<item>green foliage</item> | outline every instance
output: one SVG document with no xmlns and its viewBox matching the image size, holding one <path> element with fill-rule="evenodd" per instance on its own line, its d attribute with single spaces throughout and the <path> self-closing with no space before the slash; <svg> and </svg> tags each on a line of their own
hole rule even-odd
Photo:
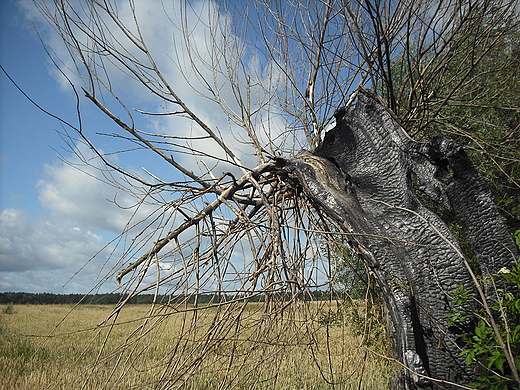
<svg viewBox="0 0 520 390">
<path fill-rule="evenodd" d="M 365 299 L 367 295 L 367 290 L 369 287 L 367 267 L 364 261 L 350 246 L 348 240 L 342 234 L 334 234 L 326 239 L 324 238 L 319 240 L 319 247 L 324 257 L 326 257 L 331 265 L 333 274 L 332 279 L 335 283 L 330 285 L 329 289 L 329 293 L 335 296 L 339 294 L 341 298 L 347 297 L 351 299 Z M 329 229 L 333 230 L 332 226 L 328 226 Z"/>
<path fill-rule="evenodd" d="M 418 141 L 427 141 L 436 136 L 445 136 L 462 145 L 479 171 L 487 181 L 494 200 L 511 231 L 520 229 L 520 136 L 520 49 L 520 26 L 518 22 L 518 11 L 514 9 L 500 13 L 500 1 L 475 2 L 470 17 L 461 22 L 453 31 L 451 44 L 444 46 L 441 51 L 433 44 L 429 47 L 417 37 L 417 41 L 411 40 L 409 48 L 395 57 L 392 62 L 392 89 L 397 96 L 389 96 L 385 83 L 381 81 L 378 89 L 388 101 L 399 102 L 395 110 L 405 129 Z"/>
<path fill-rule="evenodd" d="M 465 323 L 470 316 L 467 310 L 463 305 L 470 300 L 470 295 L 469 291 L 463 285 L 459 285 L 457 289 L 452 293 L 455 298 L 454 303 L 455 307 L 452 311 L 448 316 L 449 321 L 447 326 L 452 326 L 458 324 Z"/>
<path fill-rule="evenodd" d="M 5 314 L 12 314 L 16 313 L 16 311 L 14 307 L 14 305 L 11 301 L 11 303 L 6 304 L 8 305 L 1 311 Z"/>
<path fill-rule="evenodd" d="M 344 314 L 343 307 L 339 307 L 336 311 L 329 307 L 328 310 L 320 310 L 318 317 L 318 323 L 324 326 L 339 325 L 343 322 Z"/>
<path fill-rule="evenodd" d="M 363 336 L 363 341 L 367 346 L 374 345 L 381 346 L 386 344 L 387 338 L 385 316 L 383 303 L 377 297 L 372 295 L 365 299 L 358 300 L 345 296 L 341 299 L 337 298 L 335 308 L 333 304 L 320 310 L 317 321 L 320 325 L 328 327 L 338 327 L 343 325 L 347 325 L 349 330 L 349 334 L 356 337 Z"/>
<path fill-rule="evenodd" d="M 338 283 L 342 290 L 352 299 L 364 299 L 367 294 L 367 290 L 369 287 L 367 281 L 367 273 L 366 266 L 361 258 L 351 250 L 345 249 L 342 261 L 337 262 L 335 282 Z"/>
<path fill-rule="evenodd" d="M 505 390 L 518 387 L 518 383 L 513 374 L 513 370 L 520 370 L 520 263 L 511 269 L 502 268 L 498 273 L 489 277 L 485 282 L 496 291 L 497 300 L 490 307 L 500 335 L 514 362 L 515 367 L 511 367 L 506 356 L 506 352 L 501 346 L 495 331 L 486 312 L 481 308 L 471 312 L 464 306 L 470 299 L 470 295 L 467 289 L 461 286 L 454 292 L 455 298 L 455 308 L 449 317 L 449 325 L 462 324 L 471 318 L 478 318 L 477 323 L 471 334 L 463 336 L 463 340 L 466 345 L 465 349 L 461 352 L 461 356 L 465 356 L 465 362 L 468 366 L 476 362 L 480 374 L 475 381 L 469 385 L 476 389 Z M 518 244 L 520 244 L 520 229 L 514 234 Z"/>
<path fill-rule="evenodd" d="M 479 171 L 486 179 L 490 186 L 494 200 L 511 228 L 517 230 L 520 226 L 520 205 L 518 201 L 520 194 L 520 171 L 518 127 L 520 116 L 518 109 L 520 105 L 520 57 L 517 49 L 520 39 L 518 28 L 507 29 L 495 29 L 495 45 L 488 47 L 469 34 L 462 44 L 460 54 L 454 57 L 447 67 L 444 75 L 446 81 L 436 93 L 440 96 L 448 96 L 453 90 L 458 89 L 452 96 L 449 104 L 439 111 L 429 127 L 424 129 L 423 136 L 429 137 L 440 134 L 445 135 L 464 146 L 468 154 Z M 464 82 L 460 88 L 456 89 L 457 77 L 461 69 L 466 69 Z M 468 55 L 472 51 L 473 56 Z"/>
</svg>

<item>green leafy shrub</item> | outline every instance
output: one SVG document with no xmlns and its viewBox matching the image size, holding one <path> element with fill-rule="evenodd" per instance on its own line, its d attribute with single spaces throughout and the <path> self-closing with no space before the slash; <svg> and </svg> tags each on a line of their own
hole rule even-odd
<svg viewBox="0 0 520 390">
<path fill-rule="evenodd" d="M 16 311 L 13 303 L 10 303 L 1 311 L 5 314 L 12 314 L 16 313 Z"/>
<path fill-rule="evenodd" d="M 482 283 L 495 291 L 497 300 L 491 304 L 490 309 L 493 321 L 483 307 L 469 312 L 465 305 L 470 299 L 469 292 L 461 285 L 455 292 L 455 308 L 449 317 L 449 325 L 466 323 L 468 319 L 473 318 L 477 319 L 473 332 L 462 337 L 466 347 L 460 354 L 465 357 L 465 362 L 468 366 L 476 362 L 480 374 L 475 381 L 468 385 L 476 389 L 506 390 L 520 387 L 518 372 L 520 368 L 520 263 L 512 269 L 502 268 L 498 273 L 485 278 Z M 520 230 L 515 233 L 516 242 L 520 245 Z"/>
</svg>

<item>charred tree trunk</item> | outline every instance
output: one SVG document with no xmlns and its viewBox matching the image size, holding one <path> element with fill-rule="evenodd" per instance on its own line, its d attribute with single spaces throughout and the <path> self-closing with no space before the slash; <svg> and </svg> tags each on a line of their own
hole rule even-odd
<svg viewBox="0 0 520 390">
<path fill-rule="evenodd" d="M 438 385 L 449 389 L 447 382 L 462 384 L 469 382 L 474 376 L 472 367 L 466 367 L 457 344 L 461 330 L 448 328 L 447 314 L 451 312 L 453 299 L 452 292 L 461 284 L 476 295 L 473 282 L 456 239 L 441 218 L 422 204 L 415 192 L 412 182 L 413 174 L 432 200 L 452 212 L 463 229 L 476 254 L 482 271 L 494 273 L 504 266 L 511 267 L 518 255 L 516 246 L 503 223 L 482 179 L 461 147 L 446 139 L 438 138 L 426 143 L 419 143 L 412 140 L 375 94 L 362 88 L 357 93 L 357 104 L 336 113 L 336 126 L 326 134 L 323 144 L 313 153 L 303 151 L 294 158 L 280 160 L 288 174 L 300 182 L 306 194 L 347 233 L 352 233 L 352 243 L 362 255 L 376 278 L 385 300 L 390 319 L 390 332 L 396 357 L 406 368 L 394 380 L 394 389 L 434 388 Z"/>
</svg>

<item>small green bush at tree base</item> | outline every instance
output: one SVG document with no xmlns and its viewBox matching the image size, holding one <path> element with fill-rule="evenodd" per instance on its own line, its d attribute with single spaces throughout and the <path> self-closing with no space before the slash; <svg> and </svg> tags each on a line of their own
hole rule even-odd
<svg viewBox="0 0 520 390">
<path fill-rule="evenodd" d="M 461 356 L 465 356 L 465 362 L 468 366 L 477 361 L 481 376 L 468 385 L 476 389 L 506 390 L 520 387 L 517 375 L 515 379 L 514 369 L 517 373 L 520 369 L 520 263 L 510 269 L 502 268 L 498 273 L 485 278 L 482 283 L 487 285 L 495 290 L 498 300 L 490 307 L 501 337 L 514 361 L 515 367 L 511 367 L 506 357 L 505 351 L 501 347 L 495 332 L 484 309 L 480 308 L 473 313 L 464 308 L 464 304 L 468 302 L 470 298 L 468 291 L 462 286 L 457 289 L 455 302 L 456 308 L 450 316 L 450 325 L 464 323 L 470 318 L 480 318 L 472 333 L 462 337 L 467 347 L 461 352 Z M 516 230 L 515 235 L 516 243 L 520 246 L 520 230 Z"/>
</svg>

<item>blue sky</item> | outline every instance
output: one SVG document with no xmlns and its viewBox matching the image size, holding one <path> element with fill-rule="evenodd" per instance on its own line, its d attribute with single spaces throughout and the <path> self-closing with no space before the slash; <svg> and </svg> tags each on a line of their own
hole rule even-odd
<svg viewBox="0 0 520 390">
<path fill-rule="evenodd" d="M 47 185 L 60 185 L 56 181 L 58 172 L 63 166 L 58 153 L 69 154 L 64 148 L 66 146 L 57 131 L 61 129 L 60 123 L 35 107 L 9 80 L 3 72 L 0 76 L 0 266 L 0 291 L 52 292 L 56 293 L 85 292 L 94 284 L 89 280 L 92 275 L 81 276 L 63 287 L 85 259 L 93 255 L 95 248 L 104 241 L 100 235 L 84 239 L 80 221 L 65 221 L 54 213 L 53 208 L 41 200 Z M 0 63 L 22 90 L 46 110 L 69 119 L 74 112 L 74 103 L 69 94 L 62 92 L 49 71 L 49 60 L 30 22 L 15 1 L 5 0 L 0 3 Z"/>
<path fill-rule="evenodd" d="M 93 261 L 88 262 L 120 229 L 125 218 L 124 212 L 109 202 L 117 193 L 114 188 L 107 186 L 63 162 L 61 157 L 74 161 L 70 148 L 60 135 L 65 130 L 60 122 L 41 111 L 16 88 L 3 72 L 0 81 L 0 291 L 52 292 L 57 293 L 86 293 L 104 276 L 98 273 L 104 260 L 103 254 Z M 72 123 L 77 123 L 74 95 L 63 89 L 52 75 L 52 66 L 30 20 L 16 1 L 4 0 L 0 2 L 0 63 L 8 74 L 28 96 L 44 109 Z M 87 127 L 100 128 L 108 122 L 89 105 L 82 104 L 83 121 Z M 110 291 L 116 287 L 111 281 L 102 286 L 102 291 Z M 102 141 L 101 148 L 110 144 L 106 141 Z"/>
<path fill-rule="evenodd" d="M 1 197 L 2 207 L 22 207 L 32 213 L 41 211 L 35 187 L 37 180 L 41 178 L 43 164 L 52 162 L 57 154 L 52 148 L 58 147 L 60 139 L 56 131 L 57 121 L 40 111 L 2 74 L 0 80 L 1 85 L 0 100 L 1 150 L 2 156 Z M 0 2 L 1 31 L 0 63 L 21 88 L 35 100 L 50 110 L 59 111 L 65 115 L 70 105 L 66 96 L 59 92 L 57 84 L 50 76 L 45 65 L 47 59 L 43 48 L 30 24 L 13 1 Z M 53 99 L 48 98 L 52 95 Z"/>
<path fill-rule="evenodd" d="M 163 201 L 132 208 L 137 199 L 126 192 L 103 183 L 103 173 L 88 166 L 77 169 L 79 153 L 99 167 L 92 152 L 83 143 L 62 136 L 65 132 L 74 133 L 56 119 L 38 109 L 1 73 L 0 81 L 0 291 L 50 292 L 55 293 L 85 293 L 97 285 L 104 293 L 116 289 L 113 276 L 104 275 L 125 265 L 119 263 L 121 247 L 114 247 L 111 241 L 123 231 L 135 211 L 134 221 L 143 221 L 157 210 L 167 210 L 168 203 Z M 134 29 L 134 12 L 148 49 L 166 81 L 196 113 L 246 167 L 255 167 L 258 161 L 245 128 L 251 125 L 259 143 L 277 152 L 293 153 L 305 145 L 304 135 L 287 130 L 287 124 L 273 97 L 280 85 L 286 85 L 284 73 L 258 50 L 246 50 L 230 53 L 241 57 L 230 63 L 221 48 L 249 48 L 246 35 L 255 33 L 239 31 L 241 24 L 210 1 L 164 2 L 165 8 L 157 7 L 158 1 L 138 1 L 131 12 L 127 1 L 117 0 L 117 6 L 122 25 Z M 76 68 L 62 42 L 34 8 L 31 0 L 2 0 L 0 4 L 0 64 L 21 89 L 39 106 L 75 126 L 82 124 L 83 132 L 98 150 L 132 173 L 153 181 L 156 175 L 166 182 L 182 181 L 183 177 L 170 165 L 156 155 L 145 151 L 114 152 L 135 148 L 135 144 L 97 133 L 120 133 L 120 129 L 83 96 L 80 100 L 81 120 L 77 116 L 75 95 L 48 57 L 33 27 L 33 20 L 45 45 L 64 62 L 63 74 L 76 82 L 80 78 L 69 70 Z M 226 157 L 223 148 L 190 120 L 178 115 L 148 116 L 134 112 L 136 127 L 147 132 L 180 138 L 172 148 L 177 162 L 192 171 L 208 175 L 208 166 L 215 178 L 228 171 L 241 175 L 237 167 L 214 159 Z M 136 108 L 148 112 L 177 111 L 178 107 L 155 95 L 107 61 L 103 65 L 109 77 L 111 87 L 130 109 Z M 128 55 L 146 59 L 140 49 L 131 46 L 122 33 L 112 26 L 110 32 Z M 125 264 L 134 260 L 150 247 L 159 232 L 155 231 L 146 243 L 138 241 L 133 252 L 122 260 Z M 248 126 L 239 126 L 245 95 L 251 117 L 247 117 Z M 171 229 L 183 216 L 169 216 L 166 212 L 164 229 Z M 113 101 L 108 99 L 109 109 L 121 117 L 127 114 Z M 177 260 L 165 258 L 167 271 Z M 187 147 L 201 152 L 198 156 L 185 152 Z M 305 78 L 301 77 L 299 89 L 306 90 Z M 294 91 L 295 103 L 303 96 Z M 175 195 L 164 193 L 166 201 Z M 157 89 L 164 88 L 151 80 Z M 130 241 L 135 230 L 126 236 Z"/>
<path fill-rule="evenodd" d="M 100 173 L 87 167 L 84 173 L 63 161 L 78 162 L 70 146 L 89 156 L 88 149 L 75 142 L 68 143 L 59 135 L 67 130 L 60 122 L 38 109 L 1 73 L 0 81 L 0 291 L 52 292 L 57 293 L 85 293 L 98 283 L 104 281 L 104 273 L 118 260 L 117 251 L 109 264 L 104 264 L 112 247 L 109 242 L 123 230 L 133 210 L 116 207 L 110 200 L 116 197 L 119 204 L 130 205 L 133 200 L 124 193 L 99 181 Z M 30 6 L 30 0 L 2 0 L 0 4 L 0 65 L 28 96 L 44 109 L 74 125 L 78 124 L 75 97 L 51 63 L 33 27 L 33 20 L 46 44 L 58 53 L 64 49 Z M 198 111 L 211 128 L 216 129 L 247 167 L 257 165 L 245 147 L 230 133 L 228 116 L 213 102 L 191 90 L 201 80 L 193 79 L 188 83 L 182 70 L 173 63 L 173 58 L 190 67 L 182 48 L 172 41 L 172 30 L 164 27 L 173 23 L 153 1 L 137 2 L 142 30 L 149 38 L 149 47 L 172 84 L 183 93 L 183 99 Z M 103 153 L 123 149 L 113 138 L 97 136 L 96 132 L 112 133 L 118 129 L 83 97 L 81 103 L 81 119 L 87 135 Z M 139 151 L 113 156 L 126 168 L 143 175 L 150 171 L 168 181 L 181 179 L 169 165 L 162 169 L 156 157 Z M 130 105 L 148 111 L 163 109 L 164 101 L 153 101 L 148 91 L 117 74 L 111 76 L 111 81 Z M 170 134 L 197 136 L 203 134 L 189 122 L 175 117 L 144 119 L 136 118 L 141 129 Z M 194 24 L 190 31 L 194 44 L 204 56 L 208 56 L 205 27 L 198 16 L 190 19 Z M 258 85 L 267 77 L 270 84 L 275 76 L 251 58 L 249 62 L 251 74 L 260 78 Z M 222 150 L 207 140 L 191 141 L 195 148 L 211 155 L 222 155 Z M 284 129 L 276 120 L 260 125 L 274 140 Z M 181 153 L 176 158 L 191 169 L 205 169 L 199 161 Z M 187 11 L 208 15 L 204 8 L 209 3 L 193 1 Z M 221 92 L 223 99 L 233 102 L 233 91 L 225 86 L 224 80 L 216 80 L 223 86 Z M 116 287 L 113 280 L 106 280 L 100 291 L 112 291 Z M 265 90 L 259 88 L 256 96 L 261 100 Z M 90 261 L 94 255 L 107 244 L 107 248 Z M 150 209 L 139 212 L 150 213 Z"/>
</svg>

